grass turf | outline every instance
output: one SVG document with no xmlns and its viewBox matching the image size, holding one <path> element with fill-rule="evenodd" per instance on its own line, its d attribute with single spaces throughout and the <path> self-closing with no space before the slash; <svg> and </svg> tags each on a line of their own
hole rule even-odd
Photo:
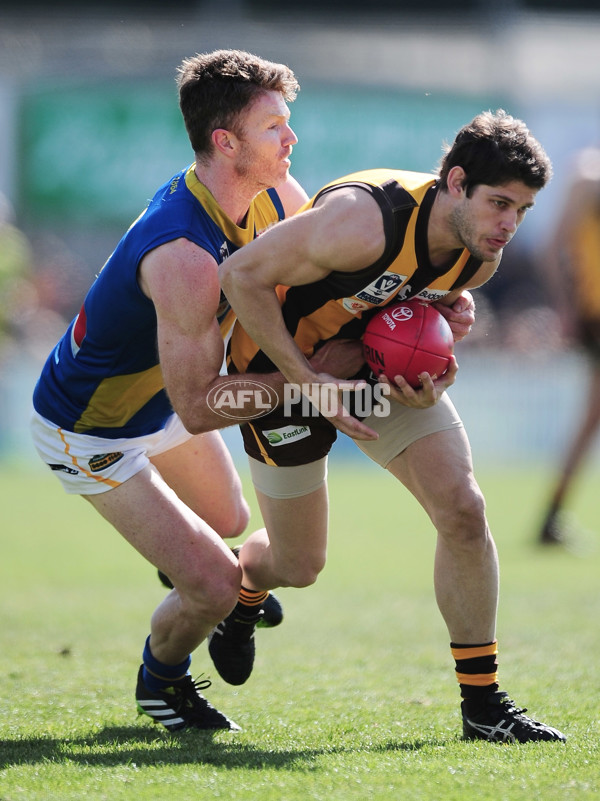
<svg viewBox="0 0 600 801">
<path fill-rule="evenodd" d="M 566 746 L 545 743 L 511 746 L 461 741 L 459 700 L 445 628 L 434 602 L 431 577 L 434 540 L 428 520 L 410 496 L 387 475 L 360 462 L 353 469 L 331 466 L 331 535 L 328 565 L 314 588 L 279 591 L 287 616 L 281 628 L 257 632 L 257 664 L 248 684 L 234 689 L 218 679 L 203 644 L 193 657 L 192 672 L 214 679 L 207 698 L 244 727 L 240 734 L 191 732 L 174 736 L 135 714 L 133 692 L 150 613 L 164 593 L 154 571 L 83 501 L 64 495 L 54 477 L 2 470 L 1 559 L 2 681 L 0 691 L 0 801 L 163 799 L 174 797 L 263 801 L 441 799 L 523 800 L 538 797 L 559 801 L 597 799 L 600 793 L 598 692 L 595 671 L 600 650 L 598 577 L 600 564 L 600 526 L 597 515 L 597 474 L 588 474 L 573 499 L 580 529 L 570 549 L 537 547 L 534 537 L 548 478 L 542 469 L 485 472 L 479 477 L 488 501 L 488 512 L 500 554 L 502 572 L 499 626 L 501 685 L 534 716 L 559 727 L 570 737 Z"/>
</svg>

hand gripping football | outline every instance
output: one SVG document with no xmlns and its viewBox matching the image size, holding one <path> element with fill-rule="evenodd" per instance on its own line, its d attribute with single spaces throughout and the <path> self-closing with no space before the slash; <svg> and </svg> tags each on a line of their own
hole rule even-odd
<svg viewBox="0 0 600 801">
<path fill-rule="evenodd" d="M 420 300 L 410 300 L 391 304 L 381 309 L 369 320 L 363 338 L 364 358 L 376 377 L 385 374 L 393 384 L 395 375 L 402 375 L 413 388 L 420 388 L 419 374 L 426 372 L 434 378 L 440 377 L 447 370 L 454 347 L 453 334 L 445 318 L 432 306 Z"/>
</svg>

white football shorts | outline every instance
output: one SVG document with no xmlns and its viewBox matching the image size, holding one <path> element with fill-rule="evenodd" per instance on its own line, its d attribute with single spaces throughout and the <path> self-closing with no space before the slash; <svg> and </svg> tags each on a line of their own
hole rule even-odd
<svg viewBox="0 0 600 801">
<path fill-rule="evenodd" d="M 149 462 L 149 458 L 169 450 L 189 440 L 193 436 L 184 427 L 179 417 L 175 413 L 170 417 L 164 429 L 140 437 L 112 439 L 80 434 L 65 430 L 33 411 L 30 426 L 33 442 L 40 457 L 56 474 L 67 493 L 85 495 L 99 494 L 116 487 L 142 470 Z"/>
</svg>

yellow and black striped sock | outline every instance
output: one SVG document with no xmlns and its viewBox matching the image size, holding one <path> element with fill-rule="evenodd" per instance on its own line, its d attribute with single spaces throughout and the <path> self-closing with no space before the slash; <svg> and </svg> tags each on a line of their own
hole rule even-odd
<svg viewBox="0 0 600 801">
<path fill-rule="evenodd" d="M 472 700 L 476 701 L 482 699 L 485 695 L 498 690 L 498 665 L 497 661 L 498 645 L 496 640 L 490 643 L 470 645 L 451 643 L 451 649 L 456 665 L 456 676 L 460 687 L 461 697 L 466 700 Z"/>
<path fill-rule="evenodd" d="M 257 591 L 248 589 L 242 586 L 239 595 L 235 611 L 245 617 L 253 617 L 257 615 L 269 594 L 269 590 L 261 590 Z"/>
</svg>

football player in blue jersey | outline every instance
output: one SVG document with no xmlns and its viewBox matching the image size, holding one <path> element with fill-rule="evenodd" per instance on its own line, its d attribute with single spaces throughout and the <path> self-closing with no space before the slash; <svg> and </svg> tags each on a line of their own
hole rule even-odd
<svg viewBox="0 0 600 801">
<path fill-rule="evenodd" d="M 189 673 L 191 654 L 238 602 L 242 575 L 237 557 L 221 538 L 240 535 L 248 523 L 249 512 L 233 462 L 217 430 L 236 421 L 215 413 L 206 399 L 230 379 L 220 374 L 224 356 L 224 340 L 232 324 L 232 313 L 219 285 L 219 268 L 225 258 L 283 217 L 295 212 L 308 196 L 289 174 L 291 151 L 297 139 L 290 125 L 288 107 L 299 87 L 291 69 L 238 50 L 221 50 L 188 58 L 179 65 L 177 79 L 179 102 L 194 155 L 193 163 L 165 182 L 119 242 L 86 295 L 80 311 L 47 360 L 35 389 L 32 435 L 39 454 L 69 492 L 83 497 L 175 586 L 153 613 L 136 687 L 137 708 L 170 730 L 240 728 L 208 703 Z M 242 605 L 252 619 L 260 619 L 266 592 L 244 593 Z M 269 375 L 271 384 L 284 379 Z"/>
</svg>

